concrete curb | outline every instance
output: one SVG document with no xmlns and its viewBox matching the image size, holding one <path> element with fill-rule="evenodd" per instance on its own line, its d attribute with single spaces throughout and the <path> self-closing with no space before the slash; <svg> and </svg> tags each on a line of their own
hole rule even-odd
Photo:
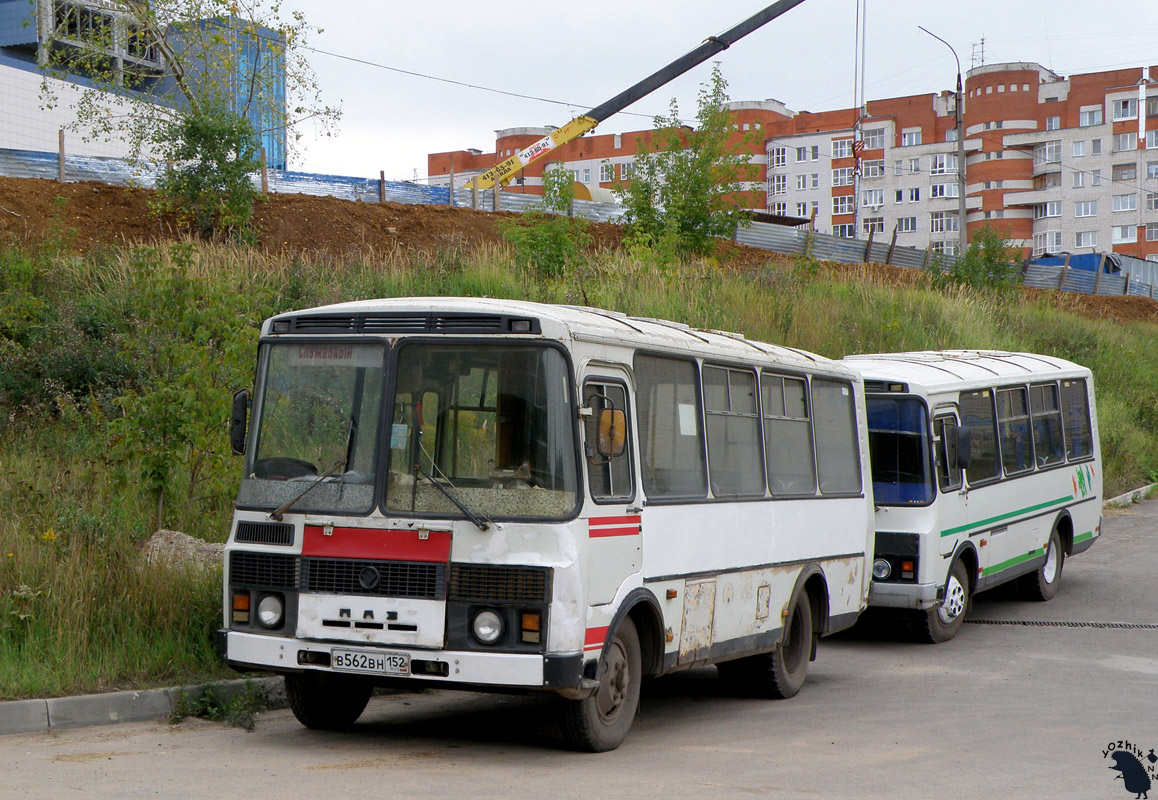
<svg viewBox="0 0 1158 800">
<path fill-rule="evenodd" d="M 286 705 L 284 681 L 281 677 L 243 679 L 191 686 L 57 698 L 0 702 L 0 734 L 31 733 L 130 722 L 168 719 L 183 694 L 195 694 L 206 686 L 214 686 L 223 698 L 228 700 L 251 684 L 263 690 L 268 708 L 280 708 Z"/>
<path fill-rule="evenodd" d="M 1142 501 L 1146 494 L 1158 487 L 1158 482 L 1139 488 L 1105 501 L 1103 505 L 1118 508 L 1128 507 Z"/>
</svg>

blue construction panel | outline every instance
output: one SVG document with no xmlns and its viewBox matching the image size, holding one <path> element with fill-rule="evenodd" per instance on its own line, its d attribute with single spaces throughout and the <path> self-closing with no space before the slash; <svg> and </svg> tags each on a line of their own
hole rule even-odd
<svg viewBox="0 0 1158 800">
<path fill-rule="evenodd" d="M 21 45 L 35 45 L 38 40 L 38 32 L 35 5 L 25 0 L 0 0 L 0 47 L 7 47 Z"/>
</svg>

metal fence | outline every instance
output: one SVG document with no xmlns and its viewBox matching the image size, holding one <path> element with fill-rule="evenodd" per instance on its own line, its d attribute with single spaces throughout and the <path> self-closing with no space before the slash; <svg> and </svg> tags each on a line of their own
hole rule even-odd
<svg viewBox="0 0 1158 800">
<path fill-rule="evenodd" d="M 805 254 L 818 259 L 846 263 L 871 262 L 911 268 L 924 268 L 932 258 L 940 258 L 943 264 L 952 263 L 954 256 L 936 255 L 922 249 L 896 245 L 894 241 L 849 239 L 781 225 L 757 222 L 736 231 L 735 240 L 741 244 L 786 254 Z M 361 202 L 393 202 L 413 204 L 450 205 L 450 189 L 408 182 L 288 171 L 269 171 L 266 178 L 269 192 L 329 196 Z M 1023 284 L 1030 287 L 1096 294 L 1142 296 L 1158 299 L 1158 265 L 1128 258 L 1130 273 L 1119 275 L 1102 274 L 1060 266 L 1027 265 Z M 93 181 L 122 186 L 152 187 L 161 171 L 133 170 L 122 159 L 65 155 L 62 175 L 66 181 Z M 9 177 L 59 179 L 62 173 L 58 153 L 0 148 L 0 175 Z M 599 222 L 617 222 L 624 212 L 618 204 L 575 200 L 572 212 L 577 216 Z M 541 205 L 541 197 L 513 191 L 498 192 L 498 211 L 521 213 Z M 454 205 L 495 211 L 495 192 L 459 188 L 454 191 Z M 262 176 L 254 175 L 255 186 L 261 187 Z"/>
</svg>

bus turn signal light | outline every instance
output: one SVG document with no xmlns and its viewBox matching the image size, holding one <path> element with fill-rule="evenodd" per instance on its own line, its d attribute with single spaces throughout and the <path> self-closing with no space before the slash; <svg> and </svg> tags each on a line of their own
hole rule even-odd
<svg viewBox="0 0 1158 800">
<path fill-rule="evenodd" d="M 526 643 L 537 643 L 541 642 L 541 618 L 540 613 L 526 612 L 521 614 L 521 640 Z"/>
<path fill-rule="evenodd" d="M 250 620 L 250 596 L 248 592 L 235 592 L 232 597 L 232 619 L 234 623 L 248 624 Z"/>
</svg>

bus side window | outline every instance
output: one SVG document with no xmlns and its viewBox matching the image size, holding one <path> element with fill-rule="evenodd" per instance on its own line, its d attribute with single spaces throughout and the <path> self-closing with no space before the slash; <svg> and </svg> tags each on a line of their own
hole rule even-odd
<svg viewBox="0 0 1158 800">
<path fill-rule="evenodd" d="M 966 469 L 966 475 L 971 485 L 992 480 L 999 477 L 1001 465 L 998 456 L 995 413 L 992 390 L 986 389 L 964 392 L 960 395 L 959 402 L 963 425 L 971 429 L 972 435 L 972 457 L 969 465 Z"/>
<path fill-rule="evenodd" d="M 638 385 L 636 400 L 641 451 L 640 456 L 644 490 L 649 498 L 702 498 L 706 496 L 707 485 L 704 440 L 701 423 L 697 368 L 694 361 L 674 358 L 640 355 L 635 358 L 635 369 Z"/>
<path fill-rule="evenodd" d="M 818 476 L 822 494 L 852 493 L 861 491 L 860 457 L 857 438 L 852 385 L 839 381 L 814 378 L 811 382 Z"/>
<path fill-rule="evenodd" d="M 1086 383 L 1084 379 L 1062 380 L 1061 392 L 1064 411 L 1066 448 L 1067 457 L 1071 460 L 1092 456 L 1092 435 Z"/>
<path fill-rule="evenodd" d="M 585 418 L 585 458 L 587 462 L 591 495 L 596 502 L 619 500 L 624 501 L 630 500 L 634 495 L 631 467 L 631 441 L 630 430 L 624 432 L 626 445 L 619 455 L 607 456 L 599 454 L 598 440 L 601 412 L 605 410 L 617 410 L 623 412 L 624 423 L 629 426 L 626 401 L 626 391 L 621 384 L 590 381 L 584 385 L 583 407 L 592 408 L 592 414 Z"/>
<path fill-rule="evenodd" d="M 770 491 L 773 496 L 800 495 L 815 495 L 816 483 L 812 434 L 807 402 L 807 388 L 804 379 L 781 376 L 765 372 L 760 377 L 761 410 L 763 423 L 766 469 Z"/>
<path fill-rule="evenodd" d="M 1030 422 L 1025 387 L 998 390 L 996 394 L 1000 435 L 1000 446 L 1005 474 L 1010 475 L 1034 469 L 1033 445 L 1030 430 Z"/>
<path fill-rule="evenodd" d="M 953 491 L 962 488 L 962 472 L 959 463 L 959 429 L 953 417 L 937 417 L 934 422 L 935 454 L 938 483 L 941 492 Z"/>
<path fill-rule="evenodd" d="M 702 372 L 710 481 L 713 493 L 717 497 L 740 496 L 764 496 L 765 490 L 764 461 L 761 450 L 756 394 L 756 376 L 754 371 L 704 365 Z"/>
<path fill-rule="evenodd" d="M 1030 387 L 1030 409 L 1032 420 L 1034 441 L 1037 461 L 1039 467 L 1060 463 L 1065 457 L 1060 406 L 1058 400 L 1058 386 L 1052 383 L 1034 385 Z"/>
</svg>

